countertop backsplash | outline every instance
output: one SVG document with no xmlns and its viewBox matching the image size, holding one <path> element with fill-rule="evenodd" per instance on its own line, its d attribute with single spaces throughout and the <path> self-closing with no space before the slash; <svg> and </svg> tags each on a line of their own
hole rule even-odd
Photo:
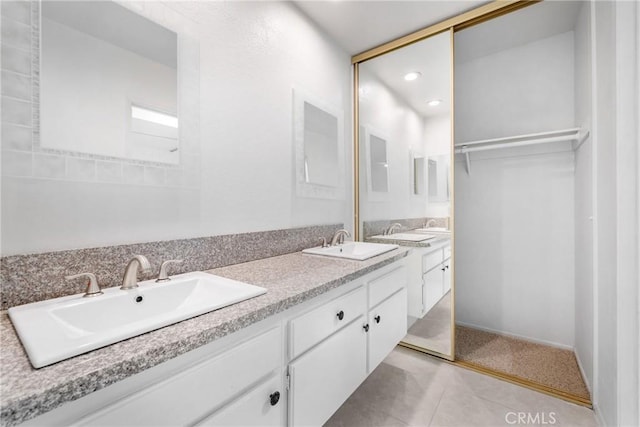
<svg viewBox="0 0 640 427">
<path fill-rule="evenodd" d="M 101 287 L 119 286 L 127 264 L 134 254 L 145 255 L 151 263 L 152 273 L 138 276 L 140 280 L 147 280 L 157 276 L 161 262 L 170 259 L 183 259 L 184 263 L 172 265 L 169 270 L 170 275 L 193 271 L 206 270 L 295 252 L 318 245 L 322 237 L 330 240 L 336 230 L 344 227 L 342 223 L 286 229 L 154 242 L 11 256 L 0 258 L 1 300 L 0 309 L 5 310 L 13 306 L 74 294 L 81 293 L 85 288 L 76 281 L 68 282 L 63 278 L 68 275 L 86 272 L 95 273 Z"/>
</svg>

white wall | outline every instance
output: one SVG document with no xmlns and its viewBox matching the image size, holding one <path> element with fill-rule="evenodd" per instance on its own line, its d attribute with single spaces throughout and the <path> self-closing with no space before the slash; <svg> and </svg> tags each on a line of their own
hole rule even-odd
<svg viewBox="0 0 640 427">
<path fill-rule="evenodd" d="M 200 187 L 181 188 L 164 186 L 164 177 L 156 187 L 142 186 L 127 178 L 125 167 L 114 165 L 114 182 L 77 182 L 61 179 L 69 165 L 36 153 L 17 151 L 3 152 L 3 169 L 2 190 L 2 255 L 14 254 L 283 228 L 307 225 L 343 222 L 350 228 L 352 221 L 350 170 L 346 170 L 347 193 L 344 200 L 305 199 L 296 197 L 292 129 L 292 87 L 298 87 L 343 111 L 345 123 L 350 123 L 351 97 L 349 56 L 292 5 L 279 2 L 138 2 L 128 4 L 131 8 L 199 44 L 199 81 L 186 83 L 200 87 L 200 98 L 183 101 L 199 104 L 201 126 L 197 130 L 201 146 L 201 155 L 184 157 L 185 174 L 195 174 Z M 351 165 L 350 144 L 345 145 L 345 164 Z M 345 142 L 350 140 L 351 128 L 345 125 Z M 194 117 L 180 117 L 181 123 L 193 122 Z"/>
<path fill-rule="evenodd" d="M 367 190 L 367 169 L 365 165 L 365 143 L 361 144 L 360 193 L 360 212 L 361 221 L 367 221 L 402 218 L 416 218 L 426 216 L 427 202 L 427 193 L 419 196 L 412 194 L 410 158 L 410 151 L 426 156 L 429 142 L 425 134 L 425 123 L 423 117 L 410 107 L 369 72 L 365 63 L 360 66 L 360 85 L 367 88 L 366 94 L 360 96 L 360 125 L 366 127 L 375 135 L 387 139 L 387 151 L 389 168 L 389 192 L 387 198 L 371 200 Z"/>
<path fill-rule="evenodd" d="M 611 2 L 593 2 L 594 12 L 592 23 L 594 50 L 594 135 L 595 143 L 593 157 L 596 179 L 594 188 L 595 210 L 595 219 L 594 260 L 596 267 L 594 275 L 595 283 L 595 347 L 596 348 L 594 398 L 597 411 L 608 425 L 617 425 L 617 354 L 616 331 L 617 294 L 616 259 L 616 233 L 617 227 L 615 207 L 616 203 L 616 131 L 615 88 L 616 84 L 615 67 L 615 4 Z"/>
<path fill-rule="evenodd" d="M 500 150 L 471 154 L 471 174 L 467 175 L 462 157 L 458 156 L 455 167 L 456 297 L 456 317 L 459 322 L 543 342 L 571 348 L 574 344 L 574 161 L 572 151 L 540 148 Z M 456 124 L 455 133 L 456 143 L 473 140 L 569 128 L 574 126 L 574 69 L 573 32 L 569 32 L 462 63 L 456 62 Z"/>
<path fill-rule="evenodd" d="M 592 140 L 591 135 L 575 153 L 575 345 L 575 352 L 588 386 L 593 391 L 593 333 L 594 329 L 593 308 L 593 205 Z M 588 130 L 592 129 L 591 111 L 592 107 L 591 80 L 591 57 L 590 6 L 584 2 L 579 13 L 574 31 L 575 49 L 575 107 L 576 125 Z"/>
</svg>

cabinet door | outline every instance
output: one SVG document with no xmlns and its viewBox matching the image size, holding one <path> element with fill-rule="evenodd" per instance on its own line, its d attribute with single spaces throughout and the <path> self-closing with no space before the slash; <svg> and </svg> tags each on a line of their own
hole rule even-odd
<svg viewBox="0 0 640 427">
<path fill-rule="evenodd" d="M 369 345 L 368 372 L 372 372 L 403 338 L 407 332 L 407 304 L 406 289 L 403 288 L 376 307 L 370 310 L 369 315 Z"/>
<path fill-rule="evenodd" d="M 240 398 L 224 407 L 220 410 L 195 425 L 200 427 L 209 426 L 263 426 L 267 427 L 284 426 L 284 411 L 283 407 L 285 402 L 282 384 L 282 376 L 279 372 L 246 393 Z"/>
<path fill-rule="evenodd" d="M 444 269 L 446 270 L 442 264 L 426 273 L 423 277 L 424 283 L 424 291 L 423 295 L 424 301 L 424 311 L 423 315 L 429 312 L 442 296 L 443 292 Z"/>
<path fill-rule="evenodd" d="M 290 381 L 289 402 L 289 426 L 319 426 L 324 424 L 366 377 L 366 333 L 363 327 L 366 321 L 365 316 L 360 316 L 352 323 L 294 361 L 289 366 Z"/>
</svg>

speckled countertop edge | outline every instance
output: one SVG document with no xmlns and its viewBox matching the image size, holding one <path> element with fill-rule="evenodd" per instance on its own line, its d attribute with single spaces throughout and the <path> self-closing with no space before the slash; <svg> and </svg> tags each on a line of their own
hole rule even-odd
<svg viewBox="0 0 640 427">
<path fill-rule="evenodd" d="M 436 237 L 431 239 L 417 242 L 416 241 L 396 240 L 392 239 L 368 238 L 366 240 L 367 242 L 376 243 L 387 243 L 396 244 L 400 246 L 409 247 L 423 248 L 436 247 L 442 245 L 451 240 L 450 236 L 442 234 L 440 235 L 436 235 Z M 410 232 L 402 232 L 404 233 L 411 234 Z"/>
<path fill-rule="evenodd" d="M 79 398 L 230 334 L 338 287 L 406 256 L 409 250 L 403 247 L 365 261 L 352 261 L 295 253 L 209 270 L 213 274 L 242 281 L 267 288 L 268 292 L 258 297 L 83 354 L 40 369 L 32 368 L 6 312 L 0 314 L 0 394 L 1 398 L 0 425 L 15 425 L 54 409 L 62 404 Z"/>
</svg>

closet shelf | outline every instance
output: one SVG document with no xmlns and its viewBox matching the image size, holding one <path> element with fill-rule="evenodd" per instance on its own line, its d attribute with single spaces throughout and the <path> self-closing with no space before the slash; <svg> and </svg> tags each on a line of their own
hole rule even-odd
<svg viewBox="0 0 640 427">
<path fill-rule="evenodd" d="M 470 174 L 470 158 L 469 153 L 473 152 L 516 147 L 546 143 L 565 142 L 572 142 L 572 147 L 575 151 L 585 142 L 589 135 L 589 131 L 578 128 L 571 128 L 562 130 L 520 135 L 498 138 L 473 141 L 455 144 L 455 153 L 465 155 L 467 173 Z"/>
</svg>

